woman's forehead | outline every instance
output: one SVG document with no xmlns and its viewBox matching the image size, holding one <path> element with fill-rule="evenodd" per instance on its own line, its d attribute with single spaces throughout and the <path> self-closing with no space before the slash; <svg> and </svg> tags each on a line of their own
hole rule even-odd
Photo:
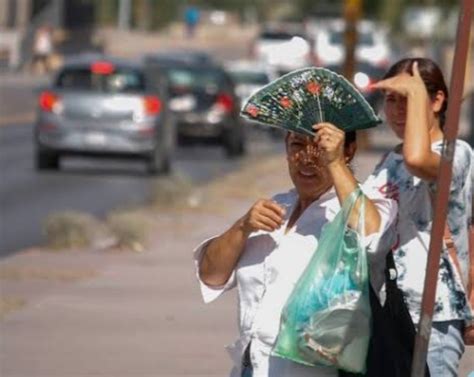
<svg viewBox="0 0 474 377">
<path fill-rule="evenodd" d="M 309 136 L 308 136 L 292 132 L 289 132 L 289 140 L 292 141 L 299 141 L 309 143 L 310 143 L 314 140 Z"/>
<path fill-rule="evenodd" d="M 403 95 L 394 91 L 390 90 L 386 89 L 388 90 L 384 90 L 383 93 L 386 96 L 384 97 L 389 97 L 406 98 Z"/>
</svg>

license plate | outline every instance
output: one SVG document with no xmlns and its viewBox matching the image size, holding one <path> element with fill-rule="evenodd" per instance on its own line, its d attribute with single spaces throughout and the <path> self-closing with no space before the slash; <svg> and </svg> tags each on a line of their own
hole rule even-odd
<svg viewBox="0 0 474 377">
<path fill-rule="evenodd" d="M 194 96 L 190 95 L 187 95 L 183 96 L 177 97 L 170 99 L 169 104 L 169 106 L 172 111 L 181 112 L 191 111 L 194 110 L 197 104 L 196 99 Z"/>
<path fill-rule="evenodd" d="M 94 133 L 89 133 L 85 135 L 85 143 L 88 144 L 95 145 L 99 145 L 101 146 L 105 144 L 106 142 L 106 138 L 104 134 L 99 132 L 92 132 Z"/>
</svg>

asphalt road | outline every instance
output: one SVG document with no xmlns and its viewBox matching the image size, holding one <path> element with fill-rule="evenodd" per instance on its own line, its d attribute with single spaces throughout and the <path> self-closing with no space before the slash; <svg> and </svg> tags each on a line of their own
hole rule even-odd
<svg viewBox="0 0 474 377">
<path fill-rule="evenodd" d="M 42 233 L 42 225 L 50 213 L 68 210 L 83 211 L 101 217 L 114 208 L 145 203 L 152 194 L 156 178 L 149 177 L 145 173 L 143 165 L 139 162 L 81 159 L 66 159 L 62 162 L 63 168 L 58 172 L 37 172 L 34 168 L 34 153 L 31 121 L 34 117 L 37 90 L 48 84 L 48 77 L 32 76 L 28 74 L 5 73 L 0 76 L 0 257 L 30 246 L 41 244 L 44 240 Z M 242 160 L 227 160 L 219 147 L 191 147 L 178 149 L 174 166 L 175 172 L 196 182 L 208 180 L 239 167 Z M 245 55 L 248 41 L 243 38 L 240 42 L 231 46 L 223 40 L 221 44 L 203 45 L 204 41 L 199 41 L 200 45 L 191 45 L 209 50 L 218 60 L 235 59 Z M 266 153 L 274 149 L 274 143 L 268 139 L 259 141 L 250 136 L 250 154 Z M 148 46 L 138 46 L 140 51 Z"/>
<path fill-rule="evenodd" d="M 39 172 L 34 169 L 34 149 L 31 125 L 24 124 L 0 127 L 0 213 L 0 256 L 4 256 L 24 248 L 43 243 L 42 225 L 50 214 L 60 211 L 82 211 L 98 216 L 104 216 L 109 210 L 145 203 L 151 197 L 157 179 L 168 179 L 164 177 L 151 177 L 146 174 L 144 166 L 140 161 L 90 159 L 82 158 L 66 158 L 61 161 L 61 170 L 57 172 Z M 178 148 L 173 166 L 174 172 L 196 183 L 206 181 L 237 168 L 242 164 L 242 159 L 228 160 L 219 146 L 192 146 Z M 269 153 L 279 148 L 279 144 L 268 138 L 251 136 L 249 147 L 249 154 L 254 155 Z"/>
</svg>

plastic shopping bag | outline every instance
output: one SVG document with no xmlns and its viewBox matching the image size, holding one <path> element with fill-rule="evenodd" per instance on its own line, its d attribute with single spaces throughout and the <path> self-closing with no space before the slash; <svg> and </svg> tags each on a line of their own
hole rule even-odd
<svg viewBox="0 0 474 377">
<path fill-rule="evenodd" d="M 282 312 L 279 334 L 273 351 L 275 355 L 308 365 L 325 365 L 356 373 L 365 372 L 365 364 L 370 336 L 371 314 L 369 296 L 369 279 L 366 252 L 361 243 L 361 234 L 364 234 L 364 197 L 360 189 L 356 189 L 347 199 L 333 221 L 325 225 L 322 230 L 317 249 L 305 270 L 296 284 Z M 347 221 L 357 199 L 361 200 L 358 231 L 349 228 Z"/>
</svg>

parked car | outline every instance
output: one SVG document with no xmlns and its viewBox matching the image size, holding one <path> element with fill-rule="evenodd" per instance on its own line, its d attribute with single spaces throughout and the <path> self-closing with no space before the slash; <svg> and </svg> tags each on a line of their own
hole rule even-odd
<svg viewBox="0 0 474 377">
<path fill-rule="evenodd" d="M 58 169 L 60 165 L 60 158 L 65 155 L 106 156 L 137 158 L 144 160 L 150 173 L 169 172 L 171 165 L 171 159 L 175 143 L 173 119 L 168 109 L 166 88 L 156 85 L 158 80 L 147 75 L 142 65 L 102 56 L 90 55 L 70 60 L 57 72 L 50 85 L 39 94 L 37 118 L 35 128 L 36 156 L 36 165 L 38 169 Z"/>
<path fill-rule="evenodd" d="M 257 91 L 278 77 L 277 73 L 264 64 L 250 60 L 241 60 L 237 61 L 227 62 L 226 69 L 234 81 L 237 95 L 240 101 L 240 107 L 242 108 L 249 97 Z M 249 126 L 253 129 L 259 129 L 273 135 L 280 135 L 279 129 L 271 127 L 265 126 L 257 122 L 242 117 L 240 121 L 244 123 L 245 127 Z"/>
<path fill-rule="evenodd" d="M 313 47 L 313 43 L 310 38 L 306 35 L 303 29 L 293 25 L 274 25 L 263 28 L 263 29 L 255 40 L 252 46 L 252 57 L 257 60 L 267 65 L 281 74 L 287 73 L 296 69 L 314 65 Z"/>
<path fill-rule="evenodd" d="M 266 65 L 250 60 L 241 60 L 235 61 L 228 62 L 225 68 L 232 78 L 235 84 L 236 93 L 240 100 L 241 105 L 254 93 L 264 86 L 268 84 L 273 80 L 277 78 L 277 74 L 270 69 Z"/>
<path fill-rule="evenodd" d="M 212 64 L 216 61 L 211 54 L 207 51 L 198 49 L 171 49 L 154 53 L 146 54 L 143 61 L 153 61 L 157 64 L 171 64 L 176 62 L 178 64 Z"/>
<path fill-rule="evenodd" d="M 184 62 L 173 59 L 169 60 L 150 56 L 146 60 L 148 69 L 164 74 L 167 79 L 170 98 L 169 105 L 176 119 L 177 134 L 180 141 L 209 142 L 221 144 L 229 157 L 242 155 L 245 151 L 245 132 L 239 117 L 240 105 L 239 100 L 235 92 L 234 82 L 222 66 L 214 62 Z"/>
<path fill-rule="evenodd" d="M 357 27 L 358 35 L 358 41 L 355 50 L 355 57 L 357 61 L 367 63 L 384 68 L 388 68 L 388 65 L 392 57 L 392 51 L 387 29 L 371 21 L 364 20 L 359 22 Z M 345 59 L 345 48 L 344 41 L 345 23 L 341 20 L 335 20 L 318 30 L 315 39 L 315 55 L 319 65 L 325 66 L 332 65 L 342 65 Z"/>
</svg>

